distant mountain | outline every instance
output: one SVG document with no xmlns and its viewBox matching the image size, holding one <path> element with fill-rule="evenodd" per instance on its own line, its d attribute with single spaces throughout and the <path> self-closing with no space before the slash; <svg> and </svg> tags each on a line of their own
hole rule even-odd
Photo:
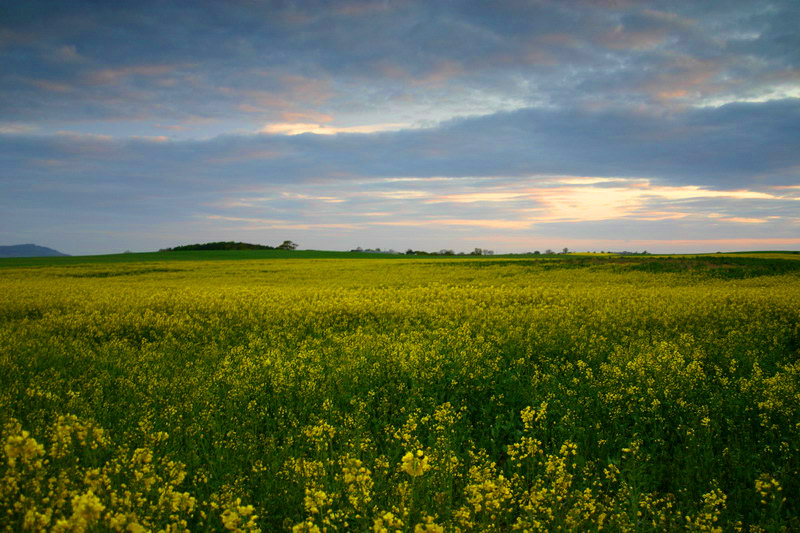
<svg viewBox="0 0 800 533">
<path fill-rule="evenodd" d="M 65 256 L 69 255 L 47 247 L 44 247 L 33 244 L 19 244 L 21 245 L 0 246 L 0 258 L 23 257 L 42 257 Z"/>
</svg>

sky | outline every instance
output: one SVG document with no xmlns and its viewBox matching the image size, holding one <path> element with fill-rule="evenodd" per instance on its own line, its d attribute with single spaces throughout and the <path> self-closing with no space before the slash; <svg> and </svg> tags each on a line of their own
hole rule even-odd
<svg viewBox="0 0 800 533">
<path fill-rule="evenodd" d="M 502 253 L 540 250 L 686 252 L 800 249 L 800 1 L 628 1 L 624 0 L 376 1 L 47 1 L 0 1 L 0 244 L 34 243 L 74 255 L 156 250 L 188 243 L 235 241 L 275 245 L 289 239 L 304 249 L 343 250 L 362 248 L 470 251 L 478 247 Z"/>
</svg>

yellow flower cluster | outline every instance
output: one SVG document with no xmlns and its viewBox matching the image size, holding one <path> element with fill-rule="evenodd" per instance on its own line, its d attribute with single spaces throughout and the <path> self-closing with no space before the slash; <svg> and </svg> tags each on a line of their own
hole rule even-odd
<svg viewBox="0 0 800 533">
<path fill-rule="evenodd" d="M 224 510 L 221 516 L 224 527 L 228 530 L 236 532 L 256 532 L 261 530 L 256 525 L 258 517 L 254 512 L 254 507 L 251 505 L 241 505 L 241 499 L 237 498 L 235 502 L 229 507 Z"/>
<path fill-rule="evenodd" d="M 343 467 L 342 477 L 346 486 L 347 498 L 350 504 L 356 512 L 364 512 L 368 510 L 368 506 L 372 499 L 372 491 L 374 483 L 371 477 L 372 472 L 364 466 L 362 461 L 358 459 L 353 458 L 345 460 L 345 464 Z"/>
<path fill-rule="evenodd" d="M 403 457 L 401 466 L 402 470 L 412 477 L 417 477 L 421 476 L 430 469 L 429 461 L 427 456 L 425 456 L 423 450 L 417 450 L 416 453 L 408 452 Z"/>
<path fill-rule="evenodd" d="M 35 459 L 44 454 L 44 447 L 31 437 L 29 432 L 24 430 L 18 435 L 12 435 L 7 438 L 4 447 L 4 451 L 7 463 L 11 467 L 16 467 L 18 461 L 24 464 L 32 464 L 33 467 L 37 468 L 41 467 L 41 461 Z"/>
<path fill-rule="evenodd" d="M 206 511 L 198 511 L 198 499 L 188 491 L 179 489 L 186 476 L 185 465 L 162 456 L 156 457 L 155 449 L 143 447 L 130 451 L 124 447 L 114 449 L 105 431 L 96 424 L 73 415 L 58 416 L 50 430 L 51 444 L 49 451 L 15 421 L 8 422 L 4 431 L 3 457 L 8 468 L 0 480 L 0 503 L 22 514 L 22 529 L 83 532 L 98 529 L 133 532 L 149 531 L 158 523 L 164 531 L 176 532 L 188 530 L 189 519 L 201 524 L 207 516 Z M 252 505 L 242 505 L 238 498 L 234 504 L 222 510 L 219 519 L 223 526 L 232 531 L 261 531 L 256 525 L 257 516 Z M 155 442 L 164 441 L 164 433 L 153 436 L 146 436 L 145 440 Z M 206 506 L 210 511 L 219 507 L 212 503 Z"/>
<path fill-rule="evenodd" d="M 715 533 L 720 533 L 724 530 L 718 524 L 721 514 L 726 507 L 727 496 L 719 489 L 715 489 L 703 495 L 703 504 L 701 512 L 696 517 L 686 516 L 686 520 L 688 524 L 693 530 L 700 531 L 709 531 Z"/>
<path fill-rule="evenodd" d="M 403 531 L 404 522 L 390 512 L 386 512 L 373 519 L 373 533 L 399 533 Z"/>
<path fill-rule="evenodd" d="M 764 474 L 755 480 L 755 489 L 760 497 L 760 503 L 763 505 L 771 504 L 777 500 L 781 503 L 785 502 L 785 498 L 781 498 L 780 495 L 783 489 L 778 481 L 767 474 Z"/>
<path fill-rule="evenodd" d="M 424 516 L 423 521 L 416 524 L 414 529 L 414 533 L 444 533 L 445 528 L 435 523 L 435 517 L 429 516 Z"/>
</svg>

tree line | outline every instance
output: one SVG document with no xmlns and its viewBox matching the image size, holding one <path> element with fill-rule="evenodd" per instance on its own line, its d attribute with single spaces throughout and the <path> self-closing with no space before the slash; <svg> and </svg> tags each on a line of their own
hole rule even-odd
<svg viewBox="0 0 800 533">
<path fill-rule="evenodd" d="M 159 252 L 190 251 L 227 250 L 292 250 L 296 249 L 298 245 L 290 240 L 285 240 L 282 244 L 275 246 L 255 244 L 241 242 L 225 241 L 185 245 L 168 248 L 160 249 Z"/>
</svg>

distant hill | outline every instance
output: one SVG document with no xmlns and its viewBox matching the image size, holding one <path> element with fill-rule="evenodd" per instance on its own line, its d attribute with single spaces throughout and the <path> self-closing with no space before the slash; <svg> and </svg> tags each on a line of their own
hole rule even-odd
<svg viewBox="0 0 800 533">
<path fill-rule="evenodd" d="M 0 246 L 0 258 L 25 257 L 44 257 L 67 256 L 69 254 L 65 254 L 53 249 L 32 244 L 19 244 L 21 245 Z"/>
<path fill-rule="evenodd" d="M 216 242 L 201 244 L 193 244 L 180 246 L 159 250 L 163 252 L 184 251 L 226 250 L 273 250 L 275 247 L 262 245 L 239 242 L 230 242 Z"/>
</svg>

